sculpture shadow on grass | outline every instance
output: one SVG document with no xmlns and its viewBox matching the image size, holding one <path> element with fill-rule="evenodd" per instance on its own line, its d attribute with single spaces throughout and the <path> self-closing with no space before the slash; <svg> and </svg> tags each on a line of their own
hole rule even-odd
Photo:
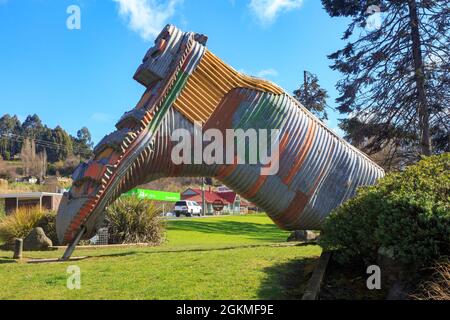
<svg viewBox="0 0 450 320">
<path fill-rule="evenodd" d="M 102 254 L 96 255 L 92 257 L 98 258 L 102 258 L 106 257 L 110 258 L 125 257 L 139 254 L 139 252 L 135 251 L 131 251 L 127 252 L 122 252 Z"/>
<path fill-rule="evenodd" d="M 16 261 L 14 260 L 2 257 L 0 257 L 0 265 L 2 264 L 15 263 Z"/>
<path fill-rule="evenodd" d="M 258 299 L 271 300 L 299 300 L 301 299 L 318 260 L 318 257 L 308 257 L 306 258 L 300 258 L 268 267 L 264 269 L 266 276 L 262 282 L 258 292 Z"/>
<path fill-rule="evenodd" d="M 225 221 L 208 222 L 189 220 L 180 220 L 173 223 L 170 227 L 171 230 L 185 231 L 227 235 L 245 235 L 246 237 L 262 241 L 278 241 L 284 237 L 287 238 L 288 234 L 282 235 L 279 228 L 275 225 L 271 223 L 264 224 L 247 222 Z"/>
</svg>

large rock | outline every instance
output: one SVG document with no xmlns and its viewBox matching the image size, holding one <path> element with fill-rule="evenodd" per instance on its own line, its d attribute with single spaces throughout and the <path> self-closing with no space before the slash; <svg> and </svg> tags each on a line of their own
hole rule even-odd
<svg viewBox="0 0 450 320">
<path fill-rule="evenodd" d="M 52 245 L 53 245 L 51 240 L 46 236 L 42 228 L 38 227 L 32 230 L 24 240 L 23 243 L 23 250 L 28 251 L 40 251 L 49 250 Z"/>
<path fill-rule="evenodd" d="M 317 239 L 317 234 L 312 231 L 308 230 L 295 230 L 297 231 L 293 231 L 287 240 L 288 242 L 299 241 L 307 241 L 305 242 L 313 241 Z"/>
</svg>

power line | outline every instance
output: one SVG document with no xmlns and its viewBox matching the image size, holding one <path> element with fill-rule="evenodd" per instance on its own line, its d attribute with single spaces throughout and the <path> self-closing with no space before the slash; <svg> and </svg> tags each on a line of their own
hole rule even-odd
<svg viewBox="0 0 450 320">
<path fill-rule="evenodd" d="M 35 144 L 40 146 L 46 148 L 54 150 L 59 150 L 67 147 L 66 145 L 55 142 L 54 141 L 44 140 L 27 136 L 20 135 L 11 133 L 7 134 L 0 134 L 3 137 L 11 140 L 15 142 L 14 139 L 20 141 L 24 141 L 25 139 L 29 139 L 35 142 Z M 88 156 L 92 154 L 90 153 L 85 151 L 79 147 L 73 147 L 73 151 L 79 154 L 87 155 Z"/>
</svg>

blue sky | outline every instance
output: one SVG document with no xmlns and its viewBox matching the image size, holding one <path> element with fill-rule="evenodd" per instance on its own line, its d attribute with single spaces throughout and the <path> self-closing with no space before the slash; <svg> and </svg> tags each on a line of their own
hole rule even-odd
<svg viewBox="0 0 450 320">
<path fill-rule="evenodd" d="M 302 73 L 304 69 L 317 74 L 321 84 L 330 94 L 329 104 L 333 107 L 337 93 L 334 86 L 341 76 L 329 68 L 331 62 L 326 56 L 345 44 L 340 40 L 347 23 L 346 19 L 330 18 L 318 0 L 92 0 L 0 0 L 0 114 L 8 113 L 17 114 L 22 120 L 27 114 L 37 113 L 49 127 L 60 125 L 74 135 L 81 126 L 88 126 L 96 143 L 106 134 L 114 130 L 114 124 L 124 112 L 134 107 L 144 89 L 132 77 L 146 51 L 152 44 L 156 33 L 167 23 L 175 24 L 185 31 L 194 31 L 209 35 L 208 48 L 217 55 L 238 70 L 269 79 L 291 92 L 302 82 Z M 69 15 L 66 11 L 69 5 L 78 5 L 81 10 L 81 30 L 70 30 L 65 26 Z M 336 129 L 338 120 L 342 115 L 330 112 L 329 128 Z"/>
</svg>

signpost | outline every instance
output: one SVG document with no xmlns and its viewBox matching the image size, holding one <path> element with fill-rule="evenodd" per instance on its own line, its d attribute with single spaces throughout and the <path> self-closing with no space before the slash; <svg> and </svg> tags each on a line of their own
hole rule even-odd
<svg viewBox="0 0 450 320">
<path fill-rule="evenodd" d="M 206 178 L 202 177 L 202 190 L 201 188 L 202 192 L 202 215 L 206 215 L 207 214 L 206 211 L 205 193 L 205 179 Z"/>
<path fill-rule="evenodd" d="M 216 199 L 216 201 L 215 199 L 212 205 L 214 210 L 219 212 L 223 210 L 224 206 L 224 202 L 221 200 L 220 199 Z"/>
</svg>

